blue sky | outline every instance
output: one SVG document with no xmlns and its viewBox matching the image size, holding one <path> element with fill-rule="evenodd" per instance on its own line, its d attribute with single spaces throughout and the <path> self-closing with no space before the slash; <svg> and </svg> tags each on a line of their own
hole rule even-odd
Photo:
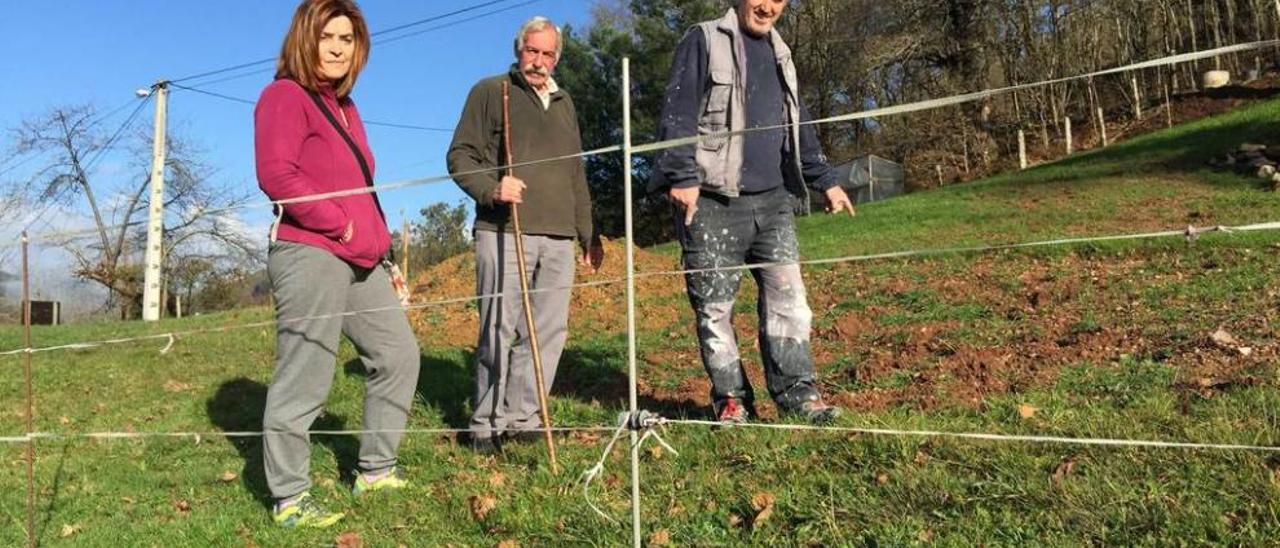
<svg viewBox="0 0 1280 548">
<path fill-rule="evenodd" d="M 235 0 L 205 1 L 102 0 L 10 2 L 0 27 L 11 52 L 0 61 L 6 84 L 0 87 L 0 127 L 7 129 L 54 106 L 93 103 L 103 114 L 132 100 L 133 92 L 162 78 L 173 79 L 275 56 L 296 4 L 292 1 Z M 477 19 L 376 45 L 353 95 L 365 119 L 452 129 L 470 87 L 482 77 L 504 71 L 512 60 L 511 41 L 518 25 L 532 15 L 546 15 L 558 23 L 581 28 L 587 25 L 593 0 L 517 0 L 508 0 L 467 13 L 382 37 L 390 38 L 470 17 Z M 207 151 L 205 159 L 219 170 L 216 178 L 257 193 L 253 170 L 251 106 L 177 89 L 170 94 L 169 130 L 199 142 Z M 443 157 L 452 134 L 370 126 L 368 131 L 378 166 L 376 180 L 381 183 L 446 173 Z M 486 2 L 482 0 L 393 1 L 367 0 L 360 3 L 373 32 Z M 382 200 L 392 226 L 399 226 L 402 208 L 412 217 L 424 205 L 436 201 L 456 202 L 465 197 L 452 182 L 383 193 Z M 253 101 L 272 76 L 268 64 L 185 83 L 190 86 Z M 267 210 L 255 209 L 244 214 L 250 224 L 266 227 Z M 106 177 L 127 159 L 122 155 L 105 158 L 101 170 Z M 102 124 L 110 130 L 119 126 L 132 108 L 126 108 Z M 150 104 L 134 124 L 150 129 L 153 108 Z M 0 152 L 12 145 L 6 133 Z M 3 177 L 21 176 L 21 168 Z M 249 72 L 245 77 L 215 81 Z M 72 222 L 61 218 L 53 226 Z"/>
</svg>

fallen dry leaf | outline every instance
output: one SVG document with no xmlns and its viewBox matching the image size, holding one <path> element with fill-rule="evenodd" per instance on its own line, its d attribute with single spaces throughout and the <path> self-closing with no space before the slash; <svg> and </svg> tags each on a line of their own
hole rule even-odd
<svg viewBox="0 0 1280 548">
<path fill-rule="evenodd" d="M 179 499 L 173 502 L 174 508 L 179 511 L 185 513 L 190 512 L 191 509 L 190 504 L 187 500 L 183 499 Z"/>
<path fill-rule="evenodd" d="M 881 485 L 887 484 L 889 480 L 889 475 L 882 473 L 876 476 L 876 482 Z"/>
<path fill-rule="evenodd" d="M 234 472 L 227 470 L 229 471 L 225 471 L 220 475 L 219 480 L 225 483 L 231 482 L 237 479 L 238 475 Z"/>
<path fill-rule="evenodd" d="M 728 519 L 730 527 L 736 527 L 742 524 L 742 519 L 739 515 L 735 514 L 730 514 Z"/>
<path fill-rule="evenodd" d="M 174 393 L 186 391 L 192 388 L 190 384 L 170 379 L 163 386 L 164 390 L 168 392 Z"/>
<path fill-rule="evenodd" d="M 64 524 L 61 529 L 59 537 L 63 538 L 67 538 L 72 536 L 81 531 L 82 527 L 80 524 Z"/>
<path fill-rule="evenodd" d="M 591 445 L 597 443 L 602 438 L 599 434 L 592 432 L 575 431 L 570 435 L 570 439 L 582 445 Z"/>
<path fill-rule="evenodd" d="M 1213 342 L 1219 345 L 1233 348 L 1239 345 L 1238 340 L 1228 332 L 1221 328 L 1212 333 L 1211 338 Z"/>
<path fill-rule="evenodd" d="M 506 476 L 501 472 L 495 472 L 489 476 L 488 481 L 489 485 L 495 489 L 503 487 L 506 483 Z"/>
<path fill-rule="evenodd" d="M 358 532 L 351 530 L 342 533 L 335 538 L 335 548 L 360 548 L 364 545 L 362 539 Z"/>
<path fill-rule="evenodd" d="M 773 494 L 766 492 L 758 492 L 751 497 L 751 505 L 756 514 L 753 518 L 752 523 L 757 525 L 765 521 L 772 515 L 776 499 Z"/>
<path fill-rule="evenodd" d="M 663 457 L 664 451 L 661 445 L 653 445 L 648 448 L 648 453 L 651 458 L 655 460 L 659 460 Z"/>
<path fill-rule="evenodd" d="M 1021 418 L 1025 419 L 1029 419 L 1035 416 L 1035 415 L 1038 410 L 1039 409 L 1028 404 L 1020 404 L 1018 407 L 1018 413 Z"/>
<path fill-rule="evenodd" d="M 936 535 L 934 531 L 929 529 L 927 529 L 920 532 L 917 536 L 918 540 L 923 543 L 931 543 Z"/>
<path fill-rule="evenodd" d="M 917 451 L 914 458 L 914 463 L 918 466 L 923 466 L 927 464 L 931 457 L 926 453 L 922 451 Z"/>
<path fill-rule="evenodd" d="M 670 532 L 666 529 L 660 529 L 651 534 L 648 540 L 648 546 L 666 546 L 670 544 Z"/>
<path fill-rule="evenodd" d="M 1060 483 L 1069 475 L 1073 472 L 1075 464 L 1075 458 L 1069 458 L 1057 466 L 1052 476 L 1053 483 Z"/>
<path fill-rule="evenodd" d="M 496 546 L 496 548 L 519 548 L 520 545 L 517 541 L 508 539 L 499 542 Z"/>
<path fill-rule="evenodd" d="M 484 521 L 489 514 L 497 507 L 497 501 L 494 497 L 487 495 L 475 495 L 470 498 L 470 507 L 473 517 L 477 521 Z"/>
</svg>

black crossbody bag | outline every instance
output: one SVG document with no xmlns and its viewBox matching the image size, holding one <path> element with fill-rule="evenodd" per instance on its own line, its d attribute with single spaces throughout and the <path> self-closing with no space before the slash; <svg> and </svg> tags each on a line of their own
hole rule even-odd
<svg viewBox="0 0 1280 548">
<path fill-rule="evenodd" d="M 367 187 L 374 187 L 374 181 L 366 159 L 354 141 L 317 92 L 307 88 L 308 95 L 348 146 L 358 163 L 363 175 Z M 395 260 L 394 245 L 381 260 L 382 266 L 386 268 L 391 279 L 393 287 L 402 304 L 407 306 L 411 297 L 407 283 Z M 376 192 L 371 192 L 377 210 L 385 226 L 387 222 L 380 200 Z M 409 237 L 406 233 L 403 237 Z"/>
</svg>

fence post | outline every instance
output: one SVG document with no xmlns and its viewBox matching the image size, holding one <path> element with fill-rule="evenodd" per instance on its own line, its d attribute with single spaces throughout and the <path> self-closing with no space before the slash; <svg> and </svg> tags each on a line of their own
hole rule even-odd
<svg viewBox="0 0 1280 548">
<path fill-rule="evenodd" d="M 409 260 L 411 233 L 410 223 L 403 209 L 401 210 L 402 220 L 402 252 L 401 265 L 402 274 L 407 281 L 409 277 Z"/>
<path fill-rule="evenodd" d="M 624 57 L 622 61 L 623 137 L 623 175 L 626 248 L 626 284 L 628 340 L 628 390 L 629 408 L 632 417 L 637 417 L 638 410 L 636 352 L 636 330 L 633 217 L 632 182 L 631 99 L 630 69 L 629 57 Z M 630 432 L 631 452 L 630 459 L 631 481 L 631 499 L 633 546 L 638 548 L 642 545 L 641 500 L 638 432 L 632 428 Z"/>
<path fill-rule="evenodd" d="M 1141 99 L 1139 85 L 1136 74 L 1131 78 L 1131 82 L 1133 97 L 1133 106 L 1135 119 L 1141 119 L 1143 115 L 1141 104 Z"/>
<path fill-rule="evenodd" d="M 27 531 L 28 545 L 32 548 L 37 546 L 35 523 L 35 514 L 36 498 L 34 468 L 35 460 L 35 440 L 29 437 L 26 444 L 25 456 L 27 487 Z M 22 307 L 23 341 L 24 347 L 28 349 L 32 348 L 31 321 L 31 306 L 29 264 L 29 239 L 26 230 L 21 233 L 22 257 Z M 25 431 L 28 437 L 34 432 L 34 402 L 32 372 L 32 354 L 27 351 L 24 355 L 25 400 Z"/>
<path fill-rule="evenodd" d="M 1103 148 L 1109 145 L 1105 121 L 1105 115 L 1102 107 L 1097 107 L 1097 121 L 1100 133 Z"/>
<path fill-rule="evenodd" d="M 1018 141 L 1019 155 L 1020 169 L 1027 170 L 1028 164 L 1025 135 L 1023 130 L 1019 129 L 1018 132 Z"/>
<path fill-rule="evenodd" d="M 1064 117 L 1065 140 L 1066 148 L 1066 154 L 1069 155 L 1074 152 L 1072 125 L 1070 117 Z"/>
</svg>

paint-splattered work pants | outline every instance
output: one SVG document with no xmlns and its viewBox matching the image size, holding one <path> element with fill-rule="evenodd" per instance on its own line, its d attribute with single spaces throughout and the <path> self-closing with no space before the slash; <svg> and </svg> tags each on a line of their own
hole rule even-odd
<svg viewBox="0 0 1280 548">
<path fill-rule="evenodd" d="M 698 207 L 691 225 L 683 226 L 683 213 L 676 214 L 686 269 L 704 269 L 762 263 L 793 263 L 784 265 L 750 269 L 758 285 L 759 342 L 768 391 L 783 409 L 794 409 L 805 401 L 817 399 L 809 342 L 812 313 L 806 302 L 806 293 L 800 271 L 794 217 L 789 193 L 780 187 L 771 191 L 731 198 L 703 193 L 698 200 Z M 749 403 L 753 400 L 753 390 L 744 372 L 732 323 L 734 303 L 743 270 L 686 273 L 687 292 L 695 314 L 703 364 L 712 381 L 712 397 L 717 409 L 729 398 L 737 398 Z"/>
</svg>

